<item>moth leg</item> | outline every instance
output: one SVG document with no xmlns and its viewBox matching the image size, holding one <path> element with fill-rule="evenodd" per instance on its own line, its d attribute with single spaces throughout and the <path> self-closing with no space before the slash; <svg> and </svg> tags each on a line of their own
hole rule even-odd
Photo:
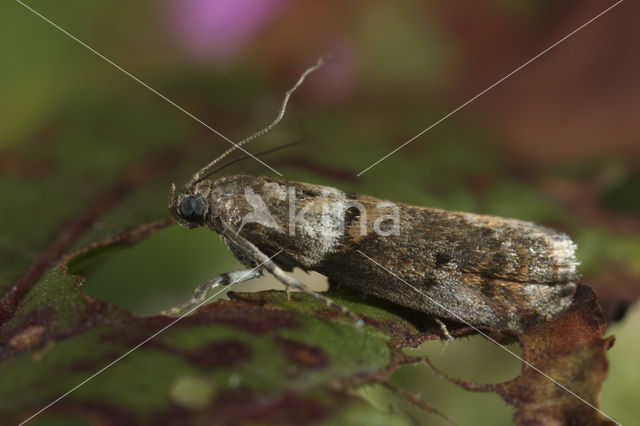
<svg viewBox="0 0 640 426">
<path fill-rule="evenodd" d="M 263 267 L 269 271 L 274 277 L 284 284 L 287 290 L 294 289 L 298 290 L 312 297 L 325 303 L 326 306 L 331 307 L 354 319 L 357 326 L 362 326 L 363 322 L 358 316 L 347 308 L 320 294 L 313 291 L 283 270 L 278 266 L 265 254 L 251 242 L 238 234 L 227 224 L 223 222 L 224 229 L 222 234 L 236 245 Z"/>
<path fill-rule="evenodd" d="M 439 319 L 435 317 L 434 318 L 435 322 L 439 325 L 444 337 L 446 338 L 445 346 L 442 350 L 441 355 L 444 354 L 444 353 L 450 342 L 454 341 L 454 339 L 449 332 L 445 324 Z"/>
<path fill-rule="evenodd" d="M 443 334 L 446 339 L 451 341 L 454 340 L 454 339 L 449 332 L 445 324 L 439 319 L 434 317 L 435 322 L 439 325 L 441 330 Z"/>
<path fill-rule="evenodd" d="M 261 270 L 253 268 L 255 269 L 244 269 L 221 274 L 214 277 L 208 280 L 194 291 L 194 294 L 190 301 L 186 303 L 166 311 L 162 311 L 160 315 L 165 315 L 174 316 L 179 314 L 192 306 L 198 305 L 205 301 L 208 291 L 219 286 L 224 286 L 241 283 L 261 276 Z"/>
</svg>

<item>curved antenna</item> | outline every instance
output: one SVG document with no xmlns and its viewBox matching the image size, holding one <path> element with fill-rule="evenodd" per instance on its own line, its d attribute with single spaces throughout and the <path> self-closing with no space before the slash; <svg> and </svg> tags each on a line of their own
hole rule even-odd
<svg viewBox="0 0 640 426">
<path fill-rule="evenodd" d="M 235 163 L 252 157 L 249 155 L 245 154 L 230 160 L 215 168 L 202 175 L 201 180 L 207 179 L 210 176 L 231 165 Z M 303 144 L 304 140 L 299 140 L 285 144 L 254 154 L 255 157 L 260 157 L 264 155 L 284 149 L 290 147 Z"/>
<path fill-rule="evenodd" d="M 267 133 L 275 127 L 282 119 L 286 110 L 286 107 L 290 97 L 293 93 L 302 83 L 308 75 L 321 67 L 329 56 L 321 56 L 315 65 L 305 70 L 293 87 L 292 87 L 286 92 L 278 114 L 275 120 L 266 127 L 261 130 L 242 140 L 230 148 L 193 175 L 193 176 L 188 185 L 188 186 L 192 186 L 202 180 L 204 175 L 207 171 L 221 160 L 237 149 L 251 141 Z"/>
</svg>

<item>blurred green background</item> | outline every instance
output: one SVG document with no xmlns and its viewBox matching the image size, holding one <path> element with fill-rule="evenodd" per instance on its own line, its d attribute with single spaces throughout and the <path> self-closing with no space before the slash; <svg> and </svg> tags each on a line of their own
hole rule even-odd
<svg viewBox="0 0 640 426">
<path fill-rule="evenodd" d="M 95 205 L 101 213 L 66 249 L 67 253 L 135 225 L 165 217 L 169 183 L 183 184 L 195 169 L 229 147 L 228 143 L 124 73 L 123 69 L 232 140 L 239 140 L 273 120 L 284 92 L 319 55 L 331 54 L 334 58 L 297 91 L 283 125 L 247 148 L 255 152 L 304 137 L 306 144 L 263 158 L 288 179 L 328 185 L 411 204 L 514 217 L 542 223 L 567 232 L 577 241 L 585 283 L 594 286 L 609 318 L 619 319 L 640 293 L 640 129 L 636 121 L 640 102 L 640 31 L 633 20 L 640 6 L 627 1 L 362 175 L 358 173 L 602 11 L 614 2 L 489 1 L 429 2 L 297 2 L 290 0 L 168 0 L 157 2 L 48 2 L 32 0 L 26 4 L 122 68 L 118 69 L 16 1 L 1 3 L 0 51 L 0 189 L 2 197 L 0 247 L 0 295 L 75 221 Z M 72 271 L 86 276 L 85 291 L 145 316 L 190 298 L 191 290 L 211 276 L 240 266 L 215 235 L 205 230 L 188 231 L 173 225 L 132 248 L 109 253 Z M 622 422 L 632 423 L 640 414 L 635 397 L 640 389 L 639 343 L 640 309 L 634 308 L 608 330 L 617 340 L 609 354 L 610 376 L 603 387 L 602 410 Z M 487 424 L 509 424 L 512 411 L 497 395 L 466 393 L 419 367 L 405 367 L 394 375 L 395 382 L 417 393 L 460 424 L 478 424 L 480 411 Z M 441 346 L 431 341 L 423 348 L 445 372 L 472 381 L 499 381 L 515 376 L 520 363 L 481 338 L 470 338 L 451 344 L 441 356 Z M 381 409 L 404 404 L 374 386 L 360 392 Z M 250 159 L 229 168 L 228 173 L 272 174 L 267 168 Z M 280 287 L 267 277 L 236 290 Z M 297 275 L 320 289 L 325 285 L 321 276 Z M 417 421 L 431 424 L 439 419 L 411 410 Z"/>
</svg>

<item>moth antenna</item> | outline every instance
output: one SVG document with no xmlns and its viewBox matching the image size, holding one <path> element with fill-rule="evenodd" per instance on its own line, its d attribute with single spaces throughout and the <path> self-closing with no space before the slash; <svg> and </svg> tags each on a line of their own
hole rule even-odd
<svg viewBox="0 0 640 426">
<path fill-rule="evenodd" d="M 305 70 L 294 85 L 285 94 L 278 114 L 273 122 L 261 130 L 255 133 L 235 144 L 196 173 L 193 176 L 188 185 L 189 186 L 193 186 L 202 179 L 202 177 L 207 171 L 221 160 L 237 149 L 251 141 L 267 133 L 277 126 L 283 117 L 290 97 L 294 92 L 303 82 L 309 74 L 320 68 L 330 56 L 329 55 L 320 57 L 315 65 Z"/>
<path fill-rule="evenodd" d="M 200 178 L 203 180 L 225 168 L 235 163 L 252 157 L 246 154 L 239 157 L 232 159 L 213 169 L 209 171 Z M 297 141 L 274 147 L 264 151 L 254 154 L 255 157 L 260 157 L 264 155 L 290 147 L 297 145 L 301 145 L 304 141 L 303 139 Z"/>
</svg>

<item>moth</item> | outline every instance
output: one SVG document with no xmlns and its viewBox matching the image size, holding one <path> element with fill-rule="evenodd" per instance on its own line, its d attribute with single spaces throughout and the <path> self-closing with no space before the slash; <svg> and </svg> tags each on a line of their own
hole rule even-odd
<svg viewBox="0 0 640 426">
<path fill-rule="evenodd" d="M 212 167 L 234 150 L 265 133 L 275 126 L 283 116 L 289 97 L 309 73 L 321 67 L 322 59 L 304 73 L 293 87 L 287 92 L 276 120 L 264 129 L 238 143 L 195 174 L 180 191 L 171 185 L 169 209 L 174 219 L 187 228 L 206 227 L 218 233 L 230 251 L 247 269 L 216 276 L 198 289 L 189 304 L 201 303 L 210 287 L 256 278 L 266 270 L 290 289 L 303 291 L 352 316 L 351 312 L 321 294 L 312 291 L 288 273 L 295 267 L 324 274 L 330 283 L 380 298 L 440 319 L 456 321 L 479 327 L 489 327 L 522 331 L 557 316 L 569 307 L 576 289 L 577 271 L 576 246 L 567 235 L 526 221 L 402 204 L 328 187 L 267 176 L 233 175 L 210 179 Z"/>
</svg>

